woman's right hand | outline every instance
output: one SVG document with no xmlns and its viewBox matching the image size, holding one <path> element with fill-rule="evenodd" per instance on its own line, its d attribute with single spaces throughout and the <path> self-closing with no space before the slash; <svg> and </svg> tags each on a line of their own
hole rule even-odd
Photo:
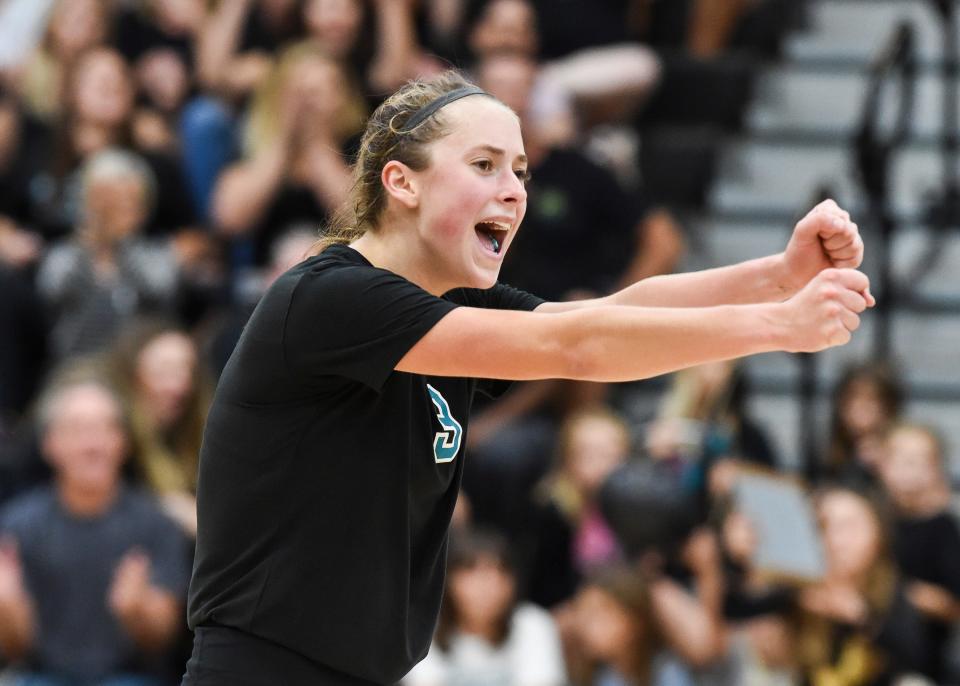
<svg viewBox="0 0 960 686">
<path fill-rule="evenodd" d="M 860 324 L 860 315 L 866 308 L 875 305 L 875 300 L 869 290 L 869 278 L 864 274 L 854 269 L 842 269 L 831 268 L 822 271 L 793 297 L 777 306 L 781 315 L 785 333 L 784 349 L 790 352 L 816 352 L 832 347 L 846 344 Z"/>
</svg>

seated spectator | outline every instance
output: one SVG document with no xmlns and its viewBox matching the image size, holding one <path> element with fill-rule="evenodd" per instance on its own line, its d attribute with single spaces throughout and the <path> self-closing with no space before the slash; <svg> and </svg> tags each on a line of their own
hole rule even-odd
<svg viewBox="0 0 960 686">
<path fill-rule="evenodd" d="M 795 642 L 800 669 L 804 679 L 814 686 L 877 686 L 890 683 L 894 678 L 924 671 L 929 649 L 919 614 L 908 601 L 891 557 L 889 537 L 877 506 L 869 499 L 848 488 L 828 488 L 819 494 L 816 505 L 826 557 L 826 574 L 821 582 L 803 590 L 800 595 Z"/>
<path fill-rule="evenodd" d="M 469 3 L 464 22 L 464 32 L 474 61 L 478 62 L 492 55 L 504 52 L 517 52 L 531 58 L 540 55 L 545 59 L 538 90 L 539 95 L 554 94 L 552 101 L 556 105 L 563 103 L 574 109 L 580 125 L 587 128 L 596 124 L 625 122 L 641 106 L 660 78 L 660 64 L 656 55 L 629 34 L 626 7 L 610 8 L 610 2 L 593 3 L 578 13 L 576 3 L 566 2 L 560 13 L 553 5 L 535 0 L 480 0 Z M 609 18 L 613 33 L 596 27 Z M 555 29 L 562 26 L 566 35 L 558 38 Z M 540 103 L 549 102 L 538 97 Z"/>
<path fill-rule="evenodd" d="M 82 55 L 89 50 L 104 43 L 108 37 L 112 18 L 109 3 L 104 0 L 59 0 L 52 11 L 41 43 L 30 57 L 18 69 L 14 80 L 28 111 L 51 124 L 64 113 L 62 95 L 67 88 L 68 75 Z"/>
<path fill-rule="evenodd" d="M 427 656 L 402 682 L 408 686 L 560 686 L 567 684 L 559 635 L 550 615 L 536 606 L 517 602 L 515 572 L 511 565 L 505 539 L 497 534 L 467 531 L 452 535 L 448 564 L 448 577 L 436 636 Z"/>
<path fill-rule="evenodd" d="M 622 418 L 603 406 L 572 413 L 560 429 L 557 464 L 538 488 L 536 495 L 536 510 L 530 532 L 530 541 L 524 546 L 529 556 L 529 595 L 532 600 L 546 607 L 552 607 L 571 598 L 581 579 L 593 569 L 621 559 L 622 554 L 614 534 L 602 516 L 597 498 L 600 488 L 608 476 L 630 457 L 630 437 L 628 429 Z"/>
<path fill-rule="evenodd" d="M 651 686 L 682 686 L 695 684 L 689 669 L 670 650 L 661 630 L 653 590 L 638 572 L 625 568 L 614 567 L 599 571 L 584 583 L 576 595 L 570 613 L 565 622 L 566 646 L 572 680 L 576 686 L 631 686 L 635 684 L 647 684 Z"/>
<path fill-rule="evenodd" d="M 158 50 L 172 50 L 185 65 L 193 65 L 195 60 L 195 44 L 206 18 L 206 2 L 202 0 L 143 0 L 137 3 L 119 6 L 114 26 L 113 43 L 124 57 L 138 72 L 143 60 Z"/>
<path fill-rule="evenodd" d="M 767 615 L 779 615 L 789 608 L 793 600 L 792 593 L 786 585 L 769 578 L 755 568 L 754 560 L 759 538 L 754 523 L 734 505 L 732 498 L 726 498 L 723 506 L 718 506 L 713 518 L 717 521 L 722 556 L 725 568 L 724 601 L 724 618 L 734 625 Z"/>
<path fill-rule="evenodd" d="M 274 56 L 286 43 L 301 39 L 303 35 L 301 4 L 298 0 L 222 0 L 215 4 L 199 35 L 197 50 L 197 69 L 199 81 L 204 88 L 232 100 L 241 99 L 256 90 L 266 78 L 272 66 Z"/>
<path fill-rule="evenodd" d="M 378 105 L 382 95 L 394 91 L 408 80 L 438 73 L 447 67 L 426 54 L 418 43 L 413 8 L 418 3 L 408 0 L 305 0 L 304 5 L 304 23 L 308 36 L 330 56 L 341 64 L 353 82 L 361 85 L 363 92 L 371 96 L 371 105 Z"/>
<path fill-rule="evenodd" d="M 537 63 L 526 57 L 512 53 L 484 59 L 477 67 L 478 83 L 516 111 L 524 124 L 524 142 L 532 176 L 523 228 L 512 245 L 501 274 L 502 280 L 548 299 L 558 300 L 588 293 L 603 295 L 641 279 L 671 271 L 676 265 L 683 251 L 683 239 L 678 224 L 663 207 L 646 207 L 624 192 L 614 176 L 573 149 L 559 147 L 551 143 L 532 113 L 534 84 L 538 73 Z"/>
<path fill-rule="evenodd" d="M 246 158 L 228 168 L 218 182 L 213 199 L 213 217 L 222 234 L 235 238 L 248 237 L 253 243 L 252 262 L 260 266 L 266 261 L 268 247 L 275 236 L 293 224 L 308 222 L 318 227 L 344 200 L 351 181 L 348 156 L 366 115 L 363 101 L 352 88 L 342 68 L 312 43 L 299 43 L 284 52 L 271 75 L 254 99 L 245 133 Z"/>
<path fill-rule="evenodd" d="M 892 368 L 883 363 L 869 362 L 847 368 L 833 391 L 831 429 L 827 463 L 823 468 L 823 476 L 855 486 L 874 486 L 877 480 L 877 467 L 882 451 L 883 440 L 888 430 L 899 417 L 903 401 L 903 389 Z"/>
<path fill-rule="evenodd" d="M 17 667 L 12 683 L 25 686 L 80 686 L 93 683 L 132 686 L 159 685 L 158 666 L 182 622 L 182 608 L 188 576 L 184 539 L 151 498 L 125 485 L 120 474 L 130 444 L 119 398 L 95 376 L 65 375 L 48 386 L 37 406 L 43 435 L 43 450 L 54 471 L 54 483 L 10 501 L 0 516 L 0 578 L 0 653 Z"/>
<path fill-rule="evenodd" d="M 894 509 L 894 558 L 905 578 L 907 599 L 924 617 L 924 627 L 930 642 L 931 653 L 928 660 L 926 674 L 937 683 L 953 682 L 946 673 L 947 649 L 952 628 L 960 618 L 960 529 L 950 509 L 950 489 L 944 470 L 943 444 L 936 432 L 925 426 L 905 423 L 895 425 L 886 438 L 879 473 L 886 493 Z"/>
<path fill-rule="evenodd" d="M 193 69 L 196 59 L 196 42 L 206 20 L 207 10 L 205 0 L 144 0 L 135 4 L 120 7 L 116 18 L 113 42 L 132 69 L 138 100 L 132 123 L 132 136 L 141 149 L 183 158 L 184 173 L 189 177 L 192 171 L 191 163 L 196 156 L 195 146 L 210 148 L 210 143 L 193 136 L 184 141 L 180 140 L 181 130 L 186 130 L 183 114 L 191 104 L 196 122 L 196 103 L 191 102 L 195 86 Z M 198 202 L 199 216 L 205 214 L 205 206 Z"/>
<path fill-rule="evenodd" d="M 688 488 L 717 497 L 728 494 L 738 469 L 750 464 L 775 467 L 776 461 L 770 440 L 765 433 L 747 414 L 746 404 L 747 396 L 746 379 L 735 362 L 728 361 L 702 365 L 678 372 L 671 376 L 670 387 L 663 399 L 657 418 L 646 428 L 646 448 L 651 457 L 662 460 L 675 460 L 684 473 Z"/>
<path fill-rule="evenodd" d="M 153 171 L 156 202 L 147 218 L 146 229 L 148 233 L 166 233 L 191 225 L 194 219 L 179 157 L 169 152 L 151 149 L 148 141 L 137 140 L 134 124 L 135 112 L 135 91 L 132 73 L 121 55 L 111 48 L 98 47 L 86 52 L 71 66 L 64 92 L 63 109 L 55 134 L 57 146 L 44 171 L 31 180 L 32 197 L 36 224 L 47 235 L 66 235 L 79 220 L 77 209 L 78 173 L 84 162 L 96 153 L 111 147 L 133 148 L 140 152 Z"/>
<path fill-rule="evenodd" d="M 113 356 L 116 385 L 121 391 L 130 413 L 132 434 L 135 447 L 134 470 L 140 474 L 146 484 L 159 498 L 166 512 L 191 538 L 196 536 L 196 482 L 199 453 L 207 411 L 212 395 L 194 340 L 177 325 L 160 321 L 145 320 L 128 327 L 121 336 Z"/>
<path fill-rule="evenodd" d="M 723 506 L 715 506 L 714 518 L 718 525 L 723 569 L 723 617 L 725 625 L 727 661 L 737 678 L 733 683 L 754 683 L 769 686 L 788 686 L 795 683 L 789 644 L 791 637 L 786 622 L 795 604 L 795 587 L 784 580 L 762 572 L 755 565 L 756 550 L 760 540 L 755 526 L 746 515 L 735 507 L 732 497 L 725 497 Z"/>
<path fill-rule="evenodd" d="M 797 14 L 797 3 L 781 0 L 677 0 L 667 3 L 650 0 L 640 0 L 633 3 L 634 8 L 631 19 L 641 37 L 666 50 L 681 50 L 697 60 L 713 60 L 736 50 L 746 50 L 767 54 L 775 53 L 781 37 Z"/>
<path fill-rule="evenodd" d="M 285 44 L 308 37 L 327 57 L 339 63 L 350 81 L 376 104 L 379 94 L 392 92 L 406 80 L 440 70 L 439 65 L 427 57 L 417 43 L 412 7 L 410 0 L 306 0 L 300 3 L 289 0 L 242 0 L 219 2 L 201 36 L 198 65 L 200 79 L 205 86 L 234 100 L 241 99 L 263 85 L 274 67 L 273 57 Z"/>
<path fill-rule="evenodd" d="M 82 169 L 80 198 L 82 221 L 73 237 L 51 247 L 41 263 L 37 278 L 37 288 L 47 307 L 52 323 L 51 346 L 56 357 L 101 350 L 108 346 L 125 320 L 138 313 L 171 311 L 178 288 L 178 268 L 176 255 L 169 242 L 145 239 L 141 232 L 154 199 L 154 181 L 148 166 L 134 154 L 117 150 L 106 150 L 94 156 Z"/>
</svg>

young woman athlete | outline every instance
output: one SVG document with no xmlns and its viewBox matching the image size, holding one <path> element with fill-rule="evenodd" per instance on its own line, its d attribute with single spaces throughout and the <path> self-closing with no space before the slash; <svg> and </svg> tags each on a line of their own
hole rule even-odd
<svg viewBox="0 0 960 686">
<path fill-rule="evenodd" d="M 508 380 L 563 378 L 604 381 L 637 380 L 704 362 L 775 350 L 814 351 L 848 342 L 862 311 L 873 303 L 867 278 L 857 270 L 864 250 L 856 225 L 834 202 L 824 202 L 798 223 L 784 253 L 734 266 L 643 281 L 605 298 L 552 304 L 497 282 L 498 271 L 524 215 L 526 165 L 518 118 L 511 110 L 452 72 L 435 80 L 409 84 L 388 99 L 371 117 L 362 141 L 351 200 L 313 256 L 278 279 L 256 309 L 223 373 L 206 425 L 198 486 L 199 532 L 187 614 L 196 639 L 183 684 L 235 686 L 393 684 L 426 654 L 435 625 L 444 579 L 447 531 L 462 475 L 467 424 L 473 392 L 498 393 Z"/>
</svg>

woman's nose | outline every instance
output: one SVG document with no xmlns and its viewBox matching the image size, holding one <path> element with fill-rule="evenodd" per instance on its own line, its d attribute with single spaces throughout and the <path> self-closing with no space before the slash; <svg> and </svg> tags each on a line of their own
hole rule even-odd
<svg viewBox="0 0 960 686">
<path fill-rule="evenodd" d="M 500 197 L 504 200 L 512 202 L 521 203 L 525 201 L 527 197 L 527 192 L 523 182 L 513 173 L 511 172 Z"/>
</svg>

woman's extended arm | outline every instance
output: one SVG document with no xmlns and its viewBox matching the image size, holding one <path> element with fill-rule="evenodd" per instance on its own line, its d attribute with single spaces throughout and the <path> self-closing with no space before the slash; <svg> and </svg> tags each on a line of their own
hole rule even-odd
<svg viewBox="0 0 960 686">
<path fill-rule="evenodd" d="M 851 221 L 849 214 L 829 199 L 815 208 L 798 223 L 784 252 L 730 266 L 689 273 L 659 276 L 643 280 L 606 297 L 592 300 L 543 304 L 537 311 L 555 312 L 607 305 L 623 305 L 661 307 L 708 307 L 723 304 L 739 304 L 783 301 L 797 292 L 817 274 L 830 267 L 857 268 L 863 259 L 863 243 L 856 224 Z"/>
<path fill-rule="evenodd" d="M 846 343 L 859 324 L 859 314 L 868 306 L 864 295 L 870 283 L 865 275 L 852 269 L 833 269 L 822 272 L 792 299 L 783 303 L 732 305 L 704 308 L 651 308 L 610 305 L 552 313 L 457 308 L 442 319 L 399 361 L 396 370 L 431 375 L 525 380 L 549 378 L 564 378 L 593 381 L 627 381 L 658 375 L 702 363 L 776 350 L 814 351 Z"/>
</svg>

